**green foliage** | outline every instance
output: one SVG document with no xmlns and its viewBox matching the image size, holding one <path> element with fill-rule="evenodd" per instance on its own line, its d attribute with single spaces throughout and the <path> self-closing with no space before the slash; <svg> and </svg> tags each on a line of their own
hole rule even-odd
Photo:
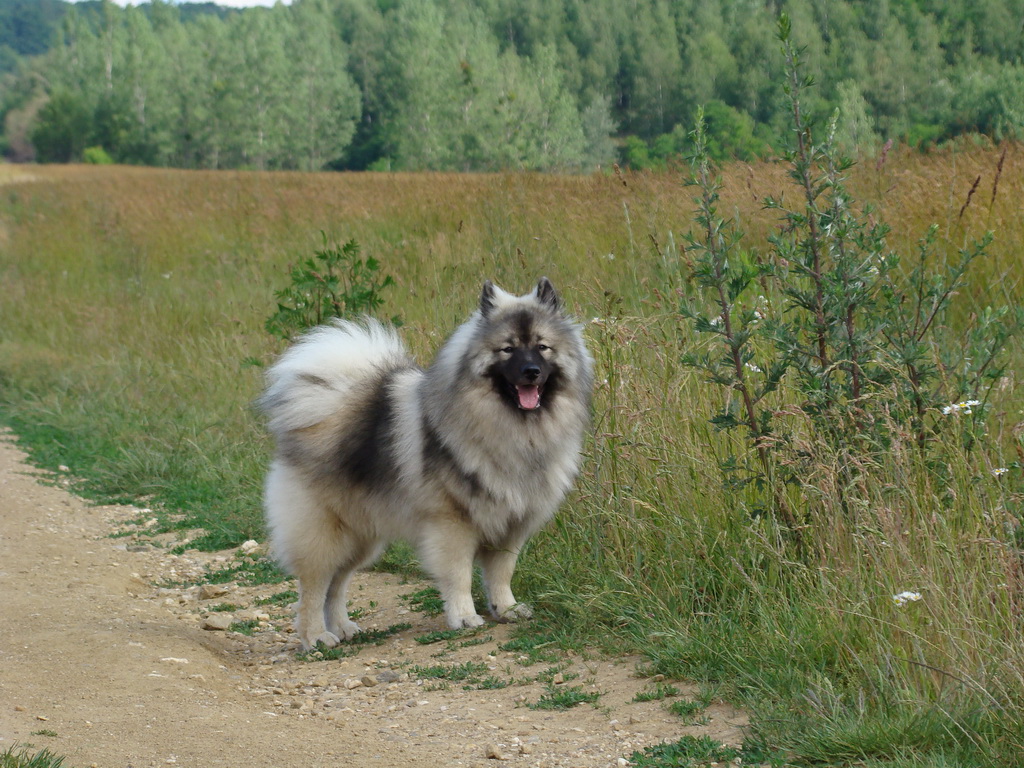
<svg viewBox="0 0 1024 768">
<path fill-rule="evenodd" d="M 743 430 L 750 450 L 725 456 L 719 464 L 728 485 L 737 491 L 749 486 L 757 492 L 747 496 L 753 514 L 769 510 L 799 541 L 808 506 L 819 503 L 807 479 L 819 484 L 825 476 L 840 489 L 839 512 L 852 515 L 879 459 L 906 435 L 912 435 L 917 448 L 930 462 L 949 463 L 942 432 L 952 429 L 970 444 L 983 436 L 986 390 L 1003 375 L 1008 342 L 1024 318 L 1004 307 L 983 307 L 963 334 L 950 331 L 943 322 L 973 263 L 984 255 L 992 236 L 962 246 L 951 260 L 937 250 L 935 226 L 920 241 L 917 257 L 908 263 L 886 245 L 888 230 L 869 210 L 859 211 L 844 177 L 852 164 L 835 147 L 836 118 L 829 124 L 825 141 L 815 142 L 803 95 L 813 81 L 804 75 L 800 50 L 792 43 L 789 19 L 783 15 L 779 28 L 785 54 L 795 147 L 788 156 L 799 202 L 795 207 L 769 197 L 765 207 L 779 213 L 782 223 L 767 258 L 741 250 L 742 234 L 717 212 L 721 185 L 714 177 L 703 114 L 698 115 L 691 182 L 700 192 L 695 221 L 700 230 L 687 238 L 699 299 L 685 302 L 681 311 L 697 332 L 714 340 L 706 351 L 684 355 L 684 364 L 702 371 L 710 382 L 723 388 L 725 407 L 710 421 L 718 430 Z M 950 419 L 958 401 L 976 405 L 970 419 Z M 801 435 L 793 418 L 811 430 Z M 798 403 L 780 411 L 779 400 Z"/>
<path fill-rule="evenodd" d="M 100 146 L 94 146 L 86 148 L 83 152 L 82 158 L 83 162 L 87 164 L 106 165 L 113 164 L 113 160 L 107 152 Z"/>
<path fill-rule="evenodd" d="M 69 90 L 59 90 L 54 93 L 46 104 L 40 109 L 35 126 L 32 131 L 31 140 L 36 149 L 37 159 L 41 162 L 47 163 L 52 162 L 65 163 L 79 160 L 86 146 L 91 126 L 91 117 L 87 104 L 82 96 Z"/>
<path fill-rule="evenodd" d="M 47 50 L 56 27 L 67 6 L 62 0 L 33 0 L 29 2 L 22 0 L 0 0 L 0 51 L 9 51 L 11 55 L 0 56 L 0 72 L 13 70 L 17 56 L 33 56 L 41 54 Z"/>
<path fill-rule="evenodd" d="M 528 631 L 517 627 L 512 638 L 499 646 L 500 650 L 519 653 L 519 662 L 524 665 L 531 665 L 542 662 L 549 663 L 559 660 L 559 642 L 554 631 L 546 632 L 533 625 Z"/>
<path fill-rule="evenodd" d="M 294 590 L 285 590 L 269 597 L 257 599 L 255 602 L 256 605 L 287 605 L 298 600 L 298 593 Z"/>
<path fill-rule="evenodd" d="M 363 630 L 347 641 L 331 648 L 327 648 L 318 642 L 316 648 L 296 654 L 298 659 L 309 662 L 330 661 L 346 658 L 356 655 L 362 647 L 369 645 L 381 646 L 389 639 L 412 628 L 412 624 L 403 622 L 391 625 L 381 630 Z"/>
<path fill-rule="evenodd" d="M 455 665 L 434 665 L 426 667 L 415 665 L 409 670 L 413 674 L 424 679 L 441 679 L 456 682 L 464 682 L 476 680 L 488 673 L 488 666 L 482 662 L 472 662 L 468 661 Z"/>
<path fill-rule="evenodd" d="M 395 283 L 390 275 L 380 275 L 380 263 L 372 257 L 359 258 L 360 246 L 353 238 L 340 247 L 329 247 L 326 233 L 322 233 L 324 246 L 315 252 L 314 257 L 306 259 L 291 268 L 289 285 L 275 292 L 277 310 L 265 323 L 266 331 L 276 337 L 287 340 L 308 329 L 326 322 L 332 318 L 353 318 L 374 313 L 383 302 L 382 291 Z M 390 322 L 398 324 L 397 316 Z"/>
<path fill-rule="evenodd" d="M 464 634 L 462 630 L 443 630 L 430 632 L 416 637 L 415 640 L 418 644 L 425 645 L 452 640 Z"/>
<path fill-rule="evenodd" d="M 651 689 L 639 692 L 635 695 L 633 701 L 637 702 L 658 701 L 672 697 L 679 696 L 680 692 L 678 688 L 672 685 L 658 683 Z"/>
<path fill-rule="evenodd" d="M 1021 137 L 1024 124 L 1019 8 L 1014 2 L 874 3 L 867 12 L 853 0 L 816 4 L 799 0 L 743 7 L 689 0 L 622 5 L 618 0 L 589 0 L 584 14 L 575 0 L 510 0 L 482 5 L 456 0 L 409 2 L 305 2 L 235 11 L 208 3 L 78 4 L 0 0 L 0 70 L 14 73 L 0 101 L 0 117 L 11 111 L 22 115 L 8 130 L 12 154 L 35 110 L 21 114 L 26 104 L 67 90 L 81 96 L 87 117 L 82 146 L 102 145 L 116 162 L 215 168 L 404 170 L 595 169 L 620 157 L 632 168 L 663 167 L 669 144 L 684 138 L 696 105 L 705 105 L 709 151 L 714 159 L 762 157 L 787 140 L 785 107 L 771 30 L 780 9 L 797 19 L 793 35 L 815 55 L 822 88 L 805 106 L 817 116 L 841 107 L 838 143 L 848 151 L 869 155 L 880 140 L 896 139 L 921 147 L 978 132 L 996 141 Z M 81 116 L 74 105 L 58 101 L 67 116 L 47 115 L 41 154 L 52 157 L 47 135 L 55 123 L 76 123 Z M 638 145 L 620 147 L 629 136 L 646 146 L 651 156 L 645 162 Z"/>
<path fill-rule="evenodd" d="M 0 768 L 62 768 L 65 758 L 56 756 L 46 748 L 32 754 L 30 748 L 13 744 L 0 752 Z"/>
<path fill-rule="evenodd" d="M 595 704 L 601 696 L 600 692 L 594 691 L 585 691 L 582 686 L 573 686 L 549 684 L 544 694 L 534 703 L 528 705 L 530 709 L 539 710 L 566 710 L 584 703 Z"/>
<path fill-rule="evenodd" d="M 707 703 L 705 702 L 680 699 L 669 703 L 667 708 L 669 712 L 676 715 L 685 720 L 690 721 L 697 715 L 706 709 Z"/>
<path fill-rule="evenodd" d="M 715 764 L 727 764 L 739 757 L 744 756 L 741 750 L 727 746 L 707 736 L 685 736 L 677 742 L 656 745 L 634 753 L 631 757 L 631 765 L 641 768 L 693 768 Z"/>
<path fill-rule="evenodd" d="M 487 663 L 466 661 L 460 664 L 447 665 L 441 664 L 427 667 L 416 665 L 410 669 L 410 673 L 424 680 L 436 681 L 427 689 L 447 688 L 449 683 L 461 683 L 464 690 L 498 690 L 508 686 L 510 681 L 488 673 Z"/>
<path fill-rule="evenodd" d="M 215 569 L 209 567 L 203 579 L 204 583 L 215 584 L 221 584 L 236 582 L 241 585 L 257 585 L 276 584 L 287 580 L 288 576 L 271 560 L 260 557 L 253 557 L 239 554 L 231 564 Z"/>
<path fill-rule="evenodd" d="M 254 619 L 232 622 L 229 627 L 229 631 L 232 632 L 252 637 L 259 628 L 260 622 Z"/>
<path fill-rule="evenodd" d="M 408 602 L 411 609 L 422 612 L 428 616 L 440 616 L 444 611 L 444 605 L 439 592 L 435 587 L 426 587 L 422 589 L 410 594 L 402 596 L 402 599 Z"/>
</svg>

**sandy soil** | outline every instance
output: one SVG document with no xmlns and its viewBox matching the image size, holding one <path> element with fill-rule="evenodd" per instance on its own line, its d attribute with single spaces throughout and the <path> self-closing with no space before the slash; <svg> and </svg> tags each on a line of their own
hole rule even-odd
<svg viewBox="0 0 1024 768">
<path fill-rule="evenodd" d="M 742 741 L 745 716 L 728 706 L 713 704 L 692 725 L 666 710 L 664 701 L 633 702 L 634 694 L 653 685 L 635 674 L 637 659 L 572 656 L 526 666 L 520 653 L 501 650 L 511 628 L 499 624 L 457 641 L 421 644 L 414 639 L 444 628 L 442 619 L 415 611 L 403 597 L 423 587 L 381 572 L 360 574 L 353 585 L 353 602 L 364 630 L 412 624 L 380 645 L 363 645 L 354 657 L 331 661 L 300 660 L 287 605 L 257 605 L 256 600 L 282 592 L 293 584 L 247 587 L 228 584 L 224 594 L 209 594 L 197 586 L 165 586 L 171 582 L 190 583 L 208 564 L 229 563 L 236 553 L 170 555 L 167 548 L 142 536 L 110 537 L 141 514 L 133 507 L 89 506 L 60 487 L 43 483 L 8 437 L 0 433 L 0 751 L 26 743 L 65 756 L 68 768 L 147 766 L 393 766 L 623 766 L 634 750 L 689 734 L 703 734 L 732 745 Z M 484 663 L 490 676 L 512 683 L 498 690 L 464 690 L 463 683 L 431 679 L 415 667 Z M 556 666 L 556 686 L 601 692 L 597 702 L 558 712 L 532 709 L 547 687 L 535 679 Z M 253 636 L 203 627 L 222 615 L 257 625 Z M 226 602 L 236 607 L 226 612 L 209 610 Z M 684 696 L 696 690 L 677 684 Z"/>
</svg>

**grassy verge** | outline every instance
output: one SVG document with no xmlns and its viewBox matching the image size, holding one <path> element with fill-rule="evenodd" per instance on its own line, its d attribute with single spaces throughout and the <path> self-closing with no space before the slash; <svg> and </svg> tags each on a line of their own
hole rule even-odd
<svg viewBox="0 0 1024 768">
<path fill-rule="evenodd" d="M 33 747 L 13 745 L 0 752 L 0 768 L 63 768 L 65 758 L 57 756 L 46 749 L 33 752 Z"/>
<path fill-rule="evenodd" d="M 755 712 L 749 749 L 783 755 L 793 765 L 1012 767 L 1024 747 L 1023 580 L 1019 517 L 1022 495 L 1016 430 L 1023 404 L 1012 376 L 992 393 L 985 445 L 937 468 L 896 447 L 877 470 L 879 481 L 854 514 L 840 513 L 833 473 L 806 485 L 821 495 L 802 525 L 816 556 L 797 560 L 781 532 L 719 474 L 720 458 L 746 450 L 742 439 L 713 430 L 707 420 L 722 407 L 721 396 L 679 363 L 706 342 L 689 334 L 676 311 L 689 274 L 676 242 L 690 225 L 691 195 L 674 175 L 572 178 L 520 176 L 213 174 L 118 168 L 38 168 L 33 179 L 0 190 L 0 416 L 38 464 L 74 479 L 76 491 L 97 501 L 128 500 L 151 507 L 163 526 L 202 527 L 209 535 L 196 544 L 214 549 L 261 537 L 260 489 L 269 447 L 250 405 L 260 390 L 260 369 L 245 361 L 269 361 L 278 348 L 262 329 L 289 264 L 322 246 L 321 231 L 339 242 L 353 237 L 397 279 L 383 313 L 401 310 L 410 346 L 424 359 L 471 309 L 484 277 L 519 290 L 548 273 L 581 319 L 598 365 L 594 428 L 577 494 L 524 554 L 517 590 L 536 605 L 549 634 L 522 649 L 539 657 L 552 645 L 583 642 L 644 653 L 653 673 L 701 681 Z M 990 185 L 999 153 L 971 149 L 948 155 L 897 155 L 860 167 L 851 182 L 862 197 L 876 202 L 894 229 L 893 246 L 911 243 L 934 220 L 952 242 L 993 227 L 998 239 L 965 293 L 979 307 L 993 299 L 1020 303 L 1015 273 L 1024 224 L 1016 209 L 1024 184 L 1021 149 L 1010 147 L 998 195 L 990 205 L 959 208 L 976 175 Z M 759 201 L 785 190 L 784 168 L 764 164 L 725 168 L 722 203 L 760 248 L 774 223 Z M 891 598 L 908 589 L 923 599 L 898 606 Z"/>
</svg>

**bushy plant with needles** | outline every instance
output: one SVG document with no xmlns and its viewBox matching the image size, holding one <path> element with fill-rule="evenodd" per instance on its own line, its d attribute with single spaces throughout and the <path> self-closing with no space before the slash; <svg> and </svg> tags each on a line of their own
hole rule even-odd
<svg viewBox="0 0 1024 768">
<path fill-rule="evenodd" d="M 350 318 L 365 314 L 373 314 L 383 303 L 383 291 L 394 284 L 393 276 L 381 273 L 380 261 L 372 257 L 361 258 L 359 242 L 352 238 L 340 246 L 330 246 L 326 233 L 322 233 L 323 247 L 315 251 L 314 256 L 303 260 L 290 269 L 290 284 L 276 292 L 277 310 L 266 321 L 265 328 L 271 335 L 287 340 L 307 329 L 325 322 L 332 318 Z M 391 320 L 397 324 L 397 317 Z"/>
<path fill-rule="evenodd" d="M 861 208 L 847 187 L 845 175 L 854 163 L 840 154 L 835 139 L 838 114 L 826 127 L 824 140 L 816 141 L 813 122 L 802 109 L 802 94 L 814 81 L 804 74 L 800 50 L 792 43 L 790 21 L 782 15 L 778 31 L 785 58 L 795 146 L 788 152 L 789 174 L 798 191 L 795 203 L 769 196 L 765 207 L 779 214 L 781 225 L 770 237 L 767 255 L 743 249 L 743 235 L 719 212 L 720 183 L 711 164 L 703 115 L 698 113 L 689 183 L 698 190 L 695 229 L 687 240 L 698 295 L 682 304 L 682 315 L 713 343 L 683 359 L 724 390 L 724 406 L 711 421 L 720 430 L 743 430 L 748 450 L 730 454 L 719 463 L 730 488 L 747 490 L 753 513 L 771 513 L 799 543 L 808 505 L 816 503 L 810 482 L 824 465 L 831 469 L 841 511 L 852 514 L 851 497 L 860 494 L 873 466 L 898 442 L 909 441 L 937 466 L 949 461 L 940 433 L 954 423 L 969 447 L 983 436 L 988 388 L 1003 375 L 1007 342 L 1021 328 L 1023 314 L 991 305 L 974 312 L 966 330 L 954 331 L 944 324 L 945 316 L 966 282 L 972 265 L 985 255 L 992 234 L 963 244 L 952 257 L 938 243 L 935 225 L 920 238 L 916 255 L 908 259 L 888 248 L 888 229 L 869 208 Z"/>
</svg>

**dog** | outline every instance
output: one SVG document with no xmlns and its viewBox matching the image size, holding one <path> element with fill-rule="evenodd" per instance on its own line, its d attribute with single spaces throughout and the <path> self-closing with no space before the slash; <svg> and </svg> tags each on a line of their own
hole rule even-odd
<svg viewBox="0 0 1024 768">
<path fill-rule="evenodd" d="M 500 622 L 527 619 L 533 611 L 514 597 L 510 583 L 521 548 L 552 517 L 577 478 L 589 419 L 594 367 L 580 328 L 565 313 L 559 296 L 549 279 L 541 278 L 532 292 L 517 297 L 486 281 L 476 310 L 444 343 L 429 368 L 418 368 L 393 328 L 368 317 L 360 321 L 337 320 L 301 336 L 268 370 L 266 390 L 260 401 L 277 446 L 265 483 L 265 512 L 273 550 L 281 565 L 298 579 L 297 633 L 305 648 L 332 647 L 361 631 L 347 613 L 347 590 L 354 571 L 375 561 L 390 542 L 403 539 L 415 545 L 422 565 L 437 583 L 450 629 L 482 626 L 471 592 L 474 563 L 480 564 L 491 615 Z"/>
</svg>

